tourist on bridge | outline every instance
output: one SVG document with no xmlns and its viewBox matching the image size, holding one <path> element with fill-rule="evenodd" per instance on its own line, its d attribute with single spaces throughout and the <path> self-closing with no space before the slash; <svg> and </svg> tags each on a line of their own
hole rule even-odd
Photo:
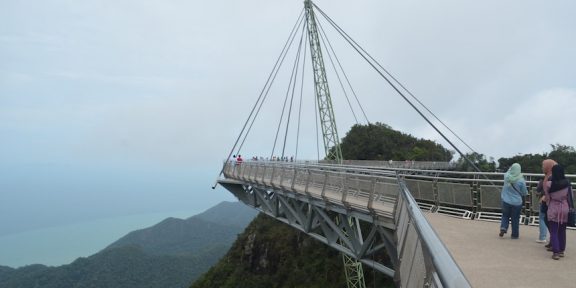
<svg viewBox="0 0 576 288">
<path fill-rule="evenodd" d="M 547 213 L 548 207 L 545 200 L 544 193 L 544 183 L 547 183 L 549 181 L 552 174 L 552 167 L 558 163 L 551 159 L 545 159 L 542 163 L 542 170 L 544 174 L 544 178 L 539 181 L 537 188 L 537 193 L 540 198 L 539 221 L 539 237 L 537 242 L 542 243 L 546 242 L 546 237 L 548 232 Z M 547 248 L 551 247 L 550 244 L 545 245 Z"/>
<path fill-rule="evenodd" d="M 501 192 L 502 208 L 502 216 L 499 236 L 502 237 L 508 231 L 509 222 L 511 222 L 512 228 L 511 239 L 519 239 L 519 223 L 520 215 L 523 203 L 523 197 L 527 195 L 528 193 L 525 180 L 521 172 L 521 165 L 515 162 L 504 175 L 504 184 Z"/>
<path fill-rule="evenodd" d="M 544 186 L 545 193 L 545 197 L 548 207 L 547 215 L 548 219 L 548 225 L 550 233 L 550 243 L 552 247 L 548 248 L 548 250 L 553 252 L 552 258 L 557 261 L 560 257 L 564 257 L 564 253 L 566 246 L 566 228 L 568 219 L 569 207 L 568 199 L 570 198 L 569 193 L 572 193 L 571 184 L 567 178 L 566 180 L 564 169 L 561 165 L 555 165 L 552 169 L 551 181 L 547 181 Z"/>
</svg>

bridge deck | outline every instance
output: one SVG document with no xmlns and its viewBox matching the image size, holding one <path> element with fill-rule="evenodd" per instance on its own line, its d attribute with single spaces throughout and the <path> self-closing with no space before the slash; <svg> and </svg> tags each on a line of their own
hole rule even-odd
<svg viewBox="0 0 576 288">
<path fill-rule="evenodd" d="M 520 239 L 513 240 L 508 237 L 498 238 L 499 223 L 451 217 L 441 213 L 425 214 L 432 228 L 423 219 L 419 209 L 413 197 L 422 201 L 421 205 L 426 204 L 438 207 L 437 211 L 470 218 L 473 210 L 477 211 L 476 219 L 499 218 L 496 212 L 500 204 L 500 192 L 503 175 L 491 173 L 483 175 L 492 180 L 481 182 L 478 174 L 443 171 L 414 171 L 422 174 L 411 174 L 406 171 L 301 163 L 249 162 L 241 166 L 228 163 L 223 169 L 226 180 L 218 181 L 245 203 L 261 209 L 271 216 L 302 230 L 311 229 L 313 235 L 328 245 L 359 258 L 364 263 L 387 275 L 393 275 L 406 287 L 421 287 L 424 282 L 447 287 L 538 287 L 545 286 L 576 287 L 576 274 L 571 271 L 576 265 L 576 231 L 568 230 L 566 257 L 554 261 L 541 243 L 536 243 L 538 227 L 521 225 Z M 351 212 L 359 219 L 375 225 L 365 240 L 362 233 L 351 233 L 347 236 L 343 236 L 340 228 L 317 209 L 308 209 L 310 204 L 319 209 L 329 208 L 333 212 L 348 216 Z M 365 257 L 379 250 L 385 250 L 397 260 L 393 270 L 381 263 Z M 534 202 L 527 208 L 527 216 L 533 217 Z M 377 250 L 373 251 L 359 243 L 373 243 Z M 535 181 L 530 181 L 531 191 L 535 190 Z M 337 239 L 344 239 L 342 246 Z M 346 228 L 352 230 L 361 225 Z M 449 256 L 444 246 L 453 256 Z M 438 237 L 431 230 L 436 230 Z"/>
<path fill-rule="evenodd" d="M 576 274 L 573 270 L 576 265 L 576 230 L 567 230 L 567 243 L 566 256 L 558 260 L 551 259 L 552 252 L 546 251 L 543 244 L 535 242 L 538 234 L 538 226 L 520 225 L 520 237 L 517 241 L 510 239 L 510 231 L 502 238 L 498 237 L 499 223 L 493 222 L 466 220 L 439 214 L 426 213 L 427 218 L 458 264 L 461 268 L 473 287 L 576 287 Z"/>
</svg>

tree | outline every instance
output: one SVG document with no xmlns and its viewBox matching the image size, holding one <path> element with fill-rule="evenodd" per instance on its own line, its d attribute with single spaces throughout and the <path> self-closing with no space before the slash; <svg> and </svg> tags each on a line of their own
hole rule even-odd
<svg viewBox="0 0 576 288">
<path fill-rule="evenodd" d="M 548 154 L 548 158 L 553 159 L 564 167 L 567 174 L 576 174 L 576 151 L 574 147 L 566 145 L 556 144 L 551 144 L 552 151 Z"/>
<path fill-rule="evenodd" d="M 394 130 L 388 125 L 381 123 L 364 125 L 355 124 L 342 140 L 341 147 L 344 159 L 353 160 L 381 160 L 386 161 L 390 160 L 399 161 L 409 160 L 424 161 L 444 161 L 449 162 L 452 158 L 452 152 L 442 146 L 434 141 L 416 138 L 410 135 Z"/>
<path fill-rule="evenodd" d="M 477 170 L 469 163 L 471 162 L 479 169 L 484 172 L 494 172 L 496 169 L 496 163 L 492 157 L 487 161 L 486 157 L 482 154 L 474 152 L 463 155 L 466 157 L 460 157 L 456 162 L 456 170 L 461 171 L 473 172 Z M 465 159 L 468 158 L 468 160 Z"/>
<path fill-rule="evenodd" d="M 522 171 L 526 173 L 542 173 L 541 164 L 543 160 L 548 158 L 553 159 L 564 167 L 567 174 L 576 174 L 576 150 L 571 146 L 559 144 L 551 144 L 552 151 L 548 153 L 538 154 L 530 154 L 518 155 L 508 158 L 503 157 L 498 160 L 499 164 L 499 171 L 505 171 L 514 163 L 518 163 L 522 166 Z"/>
<path fill-rule="evenodd" d="M 504 173 L 511 165 L 515 163 L 519 163 L 522 167 L 522 171 L 526 173 L 541 173 L 541 164 L 544 159 L 548 158 L 546 154 L 526 154 L 522 155 L 517 155 L 510 158 L 501 158 L 498 160 L 499 164 L 499 170 Z"/>
</svg>

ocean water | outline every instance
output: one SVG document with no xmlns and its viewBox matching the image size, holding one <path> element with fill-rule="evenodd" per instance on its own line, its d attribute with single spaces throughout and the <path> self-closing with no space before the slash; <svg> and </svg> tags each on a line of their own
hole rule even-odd
<svg viewBox="0 0 576 288">
<path fill-rule="evenodd" d="M 113 242 L 132 231 L 152 226 L 169 217 L 184 219 L 199 213 L 198 211 L 185 211 L 133 215 L 114 218 L 106 218 L 93 221 L 69 225 L 38 229 L 0 237 L 0 266 L 7 266 L 15 268 L 32 264 L 43 264 L 49 266 L 58 266 L 70 263 L 80 257 L 87 257 L 100 251 Z"/>
</svg>

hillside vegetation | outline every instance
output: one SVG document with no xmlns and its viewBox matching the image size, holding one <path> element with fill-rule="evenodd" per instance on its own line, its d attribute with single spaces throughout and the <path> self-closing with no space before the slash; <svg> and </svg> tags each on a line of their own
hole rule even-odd
<svg viewBox="0 0 576 288">
<path fill-rule="evenodd" d="M 254 220 L 238 238 L 228 253 L 211 269 L 191 286 L 191 288 L 205 288 L 209 287 L 232 288 L 309 288 L 346 287 L 341 255 L 335 250 L 313 239 L 301 232 L 268 216 L 261 214 Z M 378 283 L 378 287 L 384 287 L 392 285 L 392 281 L 384 278 L 379 274 L 371 270 L 365 270 L 366 284 Z"/>
<path fill-rule="evenodd" d="M 126 288 L 178 288 L 187 287 L 199 276 L 206 271 L 224 255 L 238 235 L 255 216 L 258 212 L 240 203 L 223 202 L 201 214 L 185 219 L 169 218 L 151 227 L 131 232 L 98 253 L 86 258 L 79 258 L 70 264 L 57 267 L 49 267 L 42 265 L 30 265 L 16 269 L 0 266 L 0 288 L 33 288 L 37 287 L 48 288 L 82 288 L 87 287 Z"/>
</svg>

